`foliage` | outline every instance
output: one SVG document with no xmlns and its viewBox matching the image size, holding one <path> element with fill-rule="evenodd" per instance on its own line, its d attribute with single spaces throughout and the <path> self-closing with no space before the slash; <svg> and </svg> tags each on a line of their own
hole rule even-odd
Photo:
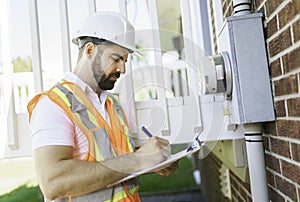
<svg viewBox="0 0 300 202">
<path fill-rule="evenodd" d="M 29 57 L 24 58 L 18 57 L 16 58 L 12 61 L 14 73 L 21 72 L 31 72 L 32 70 L 32 61 L 31 57 L 27 56 Z"/>
<path fill-rule="evenodd" d="M 175 172 L 168 176 L 160 176 L 156 174 L 150 174 L 144 175 L 140 177 L 140 192 L 158 192 L 184 189 L 197 186 L 196 185 L 196 184 L 193 177 L 193 168 L 191 160 L 187 158 L 184 158 L 179 161 L 179 166 L 177 170 Z"/>
<path fill-rule="evenodd" d="M 29 185 L 25 184 L 23 185 L 22 185 L 16 189 L 7 194 L 0 196 L 0 202 L 21 202 L 19 201 L 26 202 L 42 202 L 43 200 L 43 198 L 41 194 L 38 186 L 29 187 L 27 186 Z"/>
</svg>

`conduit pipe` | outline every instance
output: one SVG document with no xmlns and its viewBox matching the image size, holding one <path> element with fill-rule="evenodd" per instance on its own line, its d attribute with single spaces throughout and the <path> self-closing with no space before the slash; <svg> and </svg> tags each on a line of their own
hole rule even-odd
<svg viewBox="0 0 300 202">
<path fill-rule="evenodd" d="M 265 162 L 264 155 L 263 142 L 262 135 L 261 124 L 257 123 L 251 124 L 244 124 L 247 155 L 249 171 L 252 200 L 254 202 L 265 202 L 269 201 L 268 192 L 267 182 L 266 177 Z"/>
<path fill-rule="evenodd" d="M 252 13 L 251 12 L 251 0 L 233 0 L 233 3 L 234 15 L 238 16 L 239 15 L 243 15 Z"/>
</svg>

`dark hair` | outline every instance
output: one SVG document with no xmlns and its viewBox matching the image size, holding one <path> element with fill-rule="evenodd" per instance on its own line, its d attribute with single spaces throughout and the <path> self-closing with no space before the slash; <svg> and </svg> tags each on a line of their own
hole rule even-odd
<svg viewBox="0 0 300 202">
<path fill-rule="evenodd" d="M 84 36 L 86 37 L 80 37 L 78 40 L 78 45 L 79 49 L 80 49 L 86 45 L 87 43 L 91 42 L 96 45 L 113 45 L 114 43 L 110 41 L 103 39 L 99 39 L 99 38 Z"/>
<path fill-rule="evenodd" d="M 85 45 L 90 42 L 96 45 L 104 45 L 109 46 L 115 44 L 109 41 L 104 39 L 100 39 L 93 37 L 80 37 L 78 40 L 78 44 L 79 50 L 78 55 L 77 62 L 79 61 L 83 54 Z"/>
</svg>

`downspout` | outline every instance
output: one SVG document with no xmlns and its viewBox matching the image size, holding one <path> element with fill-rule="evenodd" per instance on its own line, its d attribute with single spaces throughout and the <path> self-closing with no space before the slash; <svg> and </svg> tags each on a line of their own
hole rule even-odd
<svg viewBox="0 0 300 202">
<path fill-rule="evenodd" d="M 267 181 L 265 164 L 263 143 L 262 132 L 260 123 L 248 123 L 243 125 L 245 130 L 245 137 L 247 153 L 249 171 L 251 191 L 252 195 L 252 200 L 255 202 L 265 202 L 269 201 Z M 233 0 L 234 16 L 247 15 L 251 14 L 251 0 Z"/>
</svg>

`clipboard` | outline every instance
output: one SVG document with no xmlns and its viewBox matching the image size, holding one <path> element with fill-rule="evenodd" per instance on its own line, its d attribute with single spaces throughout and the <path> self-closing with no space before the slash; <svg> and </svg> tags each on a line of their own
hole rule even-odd
<svg viewBox="0 0 300 202">
<path fill-rule="evenodd" d="M 143 174 L 149 173 L 151 172 L 162 168 L 185 157 L 198 151 L 202 147 L 199 147 L 187 152 L 187 149 L 185 149 L 179 152 L 174 154 L 169 157 L 164 161 L 160 163 L 150 167 L 143 169 L 143 170 L 132 173 L 126 177 L 122 178 L 122 179 L 115 182 L 107 186 L 107 188 L 111 187 L 122 182 L 129 180 Z"/>
</svg>

